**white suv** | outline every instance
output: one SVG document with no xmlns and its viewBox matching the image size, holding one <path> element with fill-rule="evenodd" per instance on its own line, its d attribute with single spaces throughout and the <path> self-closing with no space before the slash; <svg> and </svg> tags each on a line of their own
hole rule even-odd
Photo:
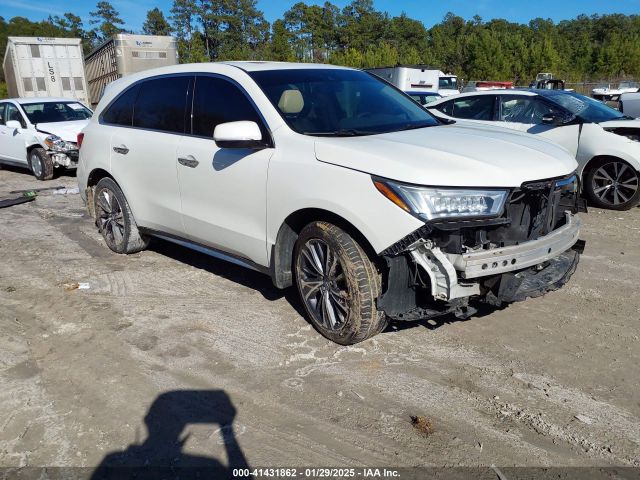
<svg viewBox="0 0 640 480">
<path fill-rule="evenodd" d="M 40 181 L 52 179 L 57 168 L 76 168 L 78 157 L 77 136 L 86 125 L 92 114 L 91 110 L 78 101 L 67 98 L 25 98 L 0 100 L 0 163 L 29 168 Z"/>
<path fill-rule="evenodd" d="M 405 94 L 369 73 L 327 65 L 241 62 L 174 66 L 132 74 L 113 83 L 98 105 L 95 116 L 84 130 L 78 173 L 79 188 L 108 246 L 118 254 L 143 250 L 153 235 L 269 274 L 277 288 L 297 287 L 309 318 L 320 333 L 336 342 L 350 345 L 382 332 L 388 319 L 404 320 L 423 319 L 451 313 L 463 318 L 473 314 L 475 302 L 499 305 L 536 296 L 564 285 L 575 269 L 584 243 L 578 240 L 580 222 L 574 215 L 580 208 L 575 160 L 563 149 L 550 142 L 514 132 L 442 124 Z"/>
</svg>

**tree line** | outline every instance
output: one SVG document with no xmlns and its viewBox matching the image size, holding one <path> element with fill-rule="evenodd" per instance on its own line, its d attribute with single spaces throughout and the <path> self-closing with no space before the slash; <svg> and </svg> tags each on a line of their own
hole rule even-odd
<svg viewBox="0 0 640 480">
<path fill-rule="evenodd" d="M 282 17 L 270 24 L 258 8 L 256 0 L 175 0 L 168 13 L 156 8 L 149 10 L 140 33 L 155 35 L 174 35 L 177 39 L 181 62 L 202 62 L 224 60 L 273 60 L 329 63 L 362 68 L 403 64 L 426 64 L 469 80 L 510 80 L 526 85 L 538 72 L 549 71 L 568 81 L 585 81 L 628 76 L 640 77 L 640 15 L 583 15 L 556 23 L 549 19 L 537 18 L 524 25 L 500 19 L 485 21 L 478 16 L 468 20 L 449 12 L 441 22 L 429 28 L 404 13 L 394 16 L 376 9 L 373 0 L 354 0 L 342 9 L 328 1 L 321 5 L 308 5 L 300 1 L 283 13 Z M 123 19 L 109 1 L 99 1 L 86 23 L 73 13 L 50 17 L 45 21 L 33 22 L 23 17 L 14 17 L 7 21 L 0 16 L 0 51 L 5 52 L 7 36 L 80 37 L 86 54 L 114 34 L 125 32 Z"/>
</svg>

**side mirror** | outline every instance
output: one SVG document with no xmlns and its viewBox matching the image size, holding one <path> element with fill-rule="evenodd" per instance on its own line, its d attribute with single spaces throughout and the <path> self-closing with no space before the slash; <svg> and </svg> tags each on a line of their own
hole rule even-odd
<svg viewBox="0 0 640 480">
<path fill-rule="evenodd" d="M 252 149 L 265 148 L 265 144 L 263 141 L 262 134 L 258 125 L 252 121 L 234 121 L 220 124 L 215 127 L 213 138 L 219 148 L 237 148 Z"/>
<path fill-rule="evenodd" d="M 22 126 L 20 122 L 15 120 L 10 120 L 5 123 L 6 127 L 13 129 L 22 129 Z"/>
</svg>

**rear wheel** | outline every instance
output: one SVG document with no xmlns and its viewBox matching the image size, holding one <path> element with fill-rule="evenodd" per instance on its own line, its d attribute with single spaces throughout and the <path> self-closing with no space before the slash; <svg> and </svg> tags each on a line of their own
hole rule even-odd
<svg viewBox="0 0 640 480">
<path fill-rule="evenodd" d="M 114 252 L 127 254 L 139 252 L 147 247 L 149 240 L 140 234 L 130 208 L 122 191 L 113 179 L 107 177 L 100 180 L 96 186 L 94 196 L 94 203 L 97 226 L 109 248 Z"/>
<path fill-rule="evenodd" d="M 43 148 L 38 147 L 31 150 L 28 155 L 28 163 L 31 171 L 38 180 L 49 180 L 53 178 L 54 174 L 54 165 L 52 160 Z"/>
<path fill-rule="evenodd" d="M 337 343 L 344 345 L 354 344 L 370 338 L 383 330 L 387 323 L 386 316 L 376 308 L 376 300 L 380 294 L 381 287 L 380 274 L 363 249 L 350 235 L 335 225 L 324 222 L 313 222 L 303 229 L 297 241 L 294 253 L 296 284 L 307 314 L 313 325 L 323 336 Z"/>
<path fill-rule="evenodd" d="M 591 204 L 597 207 L 618 210 L 627 210 L 637 205 L 640 201 L 640 175 L 632 166 L 622 160 L 612 157 L 597 160 L 586 174 L 584 186 L 586 194 Z"/>
</svg>

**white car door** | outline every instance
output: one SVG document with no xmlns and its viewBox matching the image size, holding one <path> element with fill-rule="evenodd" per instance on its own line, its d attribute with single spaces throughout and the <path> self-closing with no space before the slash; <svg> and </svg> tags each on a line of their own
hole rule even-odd
<svg viewBox="0 0 640 480">
<path fill-rule="evenodd" d="M 554 116 L 563 117 L 567 115 L 561 108 L 552 105 L 535 96 L 499 95 L 499 112 L 496 124 L 531 134 L 539 135 L 556 143 L 563 147 L 575 157 L 577 153 L 580 133 L 580 124 L 561 125 L 547 124 L 543 122 L 543 118 Z"/>
<path fill-rule="evenodd" d="M 184 137 L 178 148 L 176 162 L 181 194 L 183 220 L 187 237 L 196 242 L 247 258 L 261 265 L 267 265 L 266 236 L 266 196 L 267 172 L 270 159 L 274 152 L 266 126 L 248 96 L 234 83 L 220 76 L 198 75 L 195 82 L 192 117 L 192 136 Z M 218 124 L 242 120 L 255 121 L 261 128 L 266 148 L 254 149 L 232 148 L 219 148 L 213 138 L 214 129 Z"/>
<path fill-rule="evenodd" d="M 496 95 L 490 94 L 484 95 L 464 96 L 453 99 L 438 106 L 438 110 L 455 119 L 462 119 L 470 123 L 475 123 L 485 125 L 494 125 L 496 112 Z"/>
<path fill-rule="evenodd" d="M 151 78 L 131 87 L 113 103 L 102 117 L 102 122 L 113 126 L 111 134 L 111 171 L 123 191 L 140 226 L 178 236 L 184 235 L 178 182 L 175 161 L 177 149 L 185 130 L 189 86 L 192 78 L 189 74 Z"/>
<path fill-rule="evenodd" d="M 0 128 L 0 157 L 11 162 L 27 165 L 26 144 L 25 136 L 27 132 L 26 127 L 27 124 L 22 114 L 19 110 L 17 106 L 10 102 L 6 102 L 0 106 L 0 114 L 2 117 Z M 20 128 L 8 127 L 5 122 L 12 121 L 17 121 L 23 126 Z"/>
</svg>

